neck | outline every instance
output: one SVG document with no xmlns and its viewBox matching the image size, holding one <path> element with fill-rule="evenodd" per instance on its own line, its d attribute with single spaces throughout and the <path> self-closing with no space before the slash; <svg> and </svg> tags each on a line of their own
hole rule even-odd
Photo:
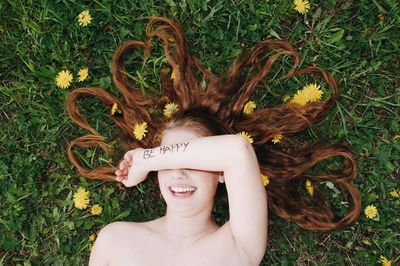
<svg viewBox="0 0 400 266">
<path fill-rule="evenodd" d="M 194 238 L 199 237 L 216 230 L 218 227 L 212 219 L 211 216 L 211 210 L 205 210 L 199 213 L 189 215 L 175 212 L 172 211 L 167 208 L 167 213 L 162 219 L 162 223 L 168 235 L 169 235 L 173 238 L 181 239 Z"/>
</svg>

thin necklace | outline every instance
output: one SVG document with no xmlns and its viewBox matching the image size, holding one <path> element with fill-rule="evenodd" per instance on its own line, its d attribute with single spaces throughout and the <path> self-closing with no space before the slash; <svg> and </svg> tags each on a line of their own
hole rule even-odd
<svg viewBox="0 0 400 266">
<path fill-rule="evenodd" d="M 169 231 L 166 226 L 164 220 L 162 223 L 164 228 L 168 233 L 172 235 L 176 238 L 180 239 L 190 237 L 196 236 L 199 233 L 189 235 L 176 233 L 174 232 Z M 199 234 L 199 236 L 203 234 L 206 233 L 204 232 L 201 234 Z M 208 233 L 208 230 L 207 231 Z"/>
<path fill-rule="evenodd" d="M 180 239 L 193 236 L 196 234 L 193 235 L 189 235 L 191 236 L 183 234 L 178 234 L 174 232 L 169 231 L 166 226 L 164 222 L 163 221 L 163 226 L 166 231 L 170 234 L 174 236 L 176 238 Z"/>
</svg>

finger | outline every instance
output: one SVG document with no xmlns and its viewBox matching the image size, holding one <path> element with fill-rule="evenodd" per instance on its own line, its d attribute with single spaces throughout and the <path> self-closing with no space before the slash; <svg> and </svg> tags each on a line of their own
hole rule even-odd
<svg viewBox="0 0 400 266">
<path fill-rule="evenodd" d="M 120 175 L 118 176 L 117 176 L 115 180 L 119 182 L 123 182 L 122 181 L 127 179 L 127 176 L 125 175 Z"/>
<path fill-rule="evenodd" d="M 125 168 L 128 168 L 129 166 L 129 162 L 125 160 L 123 160 L 120 164 L 120 168 L 121 170 Z"/>
<path fill-rule="evenodd" d="M 118 175 L 118 177 L 125 178 L 129 177 L 128 176 L 128 174 L 127 174 L 122 173 Z"/>
<path fill-rule="evenodd" d="M 128 170 L 129 172 L 128 168 L 124 168 L 126 169 L 118 169 L 115 171 L 115 175 L 120 176 L 124 176 L 128 175 Z"/>
<path fill-rule="evenodd" d="M 118 168 L 118 169 L 123 170 L 125 167 L 126 169 L 126 161 L 124 160 L 122 160 L 119 165 Z"/>
<path fill-rule="evenodd" d="M 117 176 L 118 178 L 122 179 L 127 177 L 127 175 L 123 175 L 121 174 Z"/>
<path fill-rule="evenodd" d="M 119 176 L 115 179 L 119 182 L 122 182 L 123 180 L 127 180 L 127 176 Z"/>
<path fill-rule="evenodd" d="M 127 168 L 123 170 L 122 169 L 121 175 L 128 175 L 128 169 Z"/>
<path fill-rule="evenodd" d="M 131 163 L 132 159 L 132 154 L 129 152 L 127 152 L 124 156 L 124 160 L 125 160 L 129 163 Z"/>
</svg>

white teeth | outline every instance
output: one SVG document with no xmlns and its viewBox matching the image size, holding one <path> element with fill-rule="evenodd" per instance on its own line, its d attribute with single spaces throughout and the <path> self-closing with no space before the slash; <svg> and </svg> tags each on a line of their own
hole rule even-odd
<svg viewBox="0 0 400 266">
<path fill-rule="evenodd" d="M 191 192 L 197 190 L 194 188 L 190 188 L 192 187 L 188 188 L 176 187 L 171 187 L 171 190 L 176 193 L 177 192 Z"/>
</svg>

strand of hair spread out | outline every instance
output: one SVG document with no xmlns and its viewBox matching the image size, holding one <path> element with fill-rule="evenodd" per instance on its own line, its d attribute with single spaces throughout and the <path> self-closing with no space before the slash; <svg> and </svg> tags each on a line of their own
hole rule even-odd
<svg viewBox="0 0 400 266">
<path fill-rule="evenodd" d="M 158 140 L 157 132 L 167 119 L 151 114 L 147 110 L 159 103 L 158 96 L 144 95 L 128 81 L 124 66 L 120 61 L 120 56 L 129 49 L 141 48 L 145 59 L 151 51 L 151 43 L 155 37 L 161 39 L 167 60 L 176 77 L 171 80 L 169 75 L 162 70 L 161 81 L 163 93 L 170 101 L 179 105 L 181 111 L 201 106 L 209 110 L 233 132 L 246 131 L 255 139 L 253 145 L 259 161 L 261 172 L 270 177 L 270 183 L 267 187 L 268 204 L 270 209 L 279 216 L 292 219 L 303 228 L 313 230 L 331 230 L 345 227 L 356 220 L 360 214 L 361 203 L 360 192 L 350 183 L 357 173 L 357 167 L 350 148 L 344 144 L 333 144 L 320 147 L 314 145 L 289 153 L 266 148 L 264 144 L 280 133 L 288 138 L 312 125 L 320 123 L 334 105 L 339 94 L 337 83 L 330 73 L 316 66 L 308 67 L 295 71 L 300 62 L 300 56 L 288 42 L 274 40 L 267 40 L 260 43 L 247 53 L 237 58 L 224 76 L 218 77 L 203 67 L 200 61 L 188 53 L 185 37 L 180 25 L 166 18 L 153 17 L 146 27 L 147 38 L 145 42 L 135 41 L 127 41 L 117 49 L 112 60 L 112 69 L 113 81 L 124 97 L 123 102 L 100 88 L 79 88 L 70 93 L 67 102 L 68 113 L 72 120 L 92 134 L 78 138 L 71 143 L 68 149 L 68 157 L 82 175 L 88 178 L 115 180 L 113 167 L 101 166 L 92 170 L 85 169 L 72 150 L 74 146 L 88 147 L 98 145 L 106 151 L 111 148 L 98 133 L 88 123 L 78 110 L 78 99 L 82 97 L 95 96 L 104 102 L 109 109 L 116 102 L 123 115 L 110 116 L 121 132 L 121 140 L 127 149 L 154 147 Z M 294 61 L 293 67 L 283 78 L 309 73 L 318 76 L 334 91 L 327 100 L 309 103 L 303 106 L 292 103 L 255 111 L 244 117 L 241 113 L 245 104 L 250 98 L 258 83 L 266 77 L 275 61 L 284 54 L 292 56 Z M 344 216 L 338 217 L 331 208 L 325 196 L 316 185 L 312 201 L 307 197 L 298 192 L 299 185 L 304 184 L 305 178 L 304 171 L 312 167 L 318 162 L 333 156 L 342 156 L 346 161 L 346 166 L 335 174 L 315 176 L 306 175 L 310 180 L 328 180 L 335 183 L 342 191 L 349 204 L 349 210 Z M 148 122 L 148 135 L 142 140 L 135 139 L 132 130 L 134 123 Z M 199 76 L 200 73 L 208 85 L 202 91 L 202 81 Z M 155 27 L 158 22 L 162 24 Z"/>
</svg>

